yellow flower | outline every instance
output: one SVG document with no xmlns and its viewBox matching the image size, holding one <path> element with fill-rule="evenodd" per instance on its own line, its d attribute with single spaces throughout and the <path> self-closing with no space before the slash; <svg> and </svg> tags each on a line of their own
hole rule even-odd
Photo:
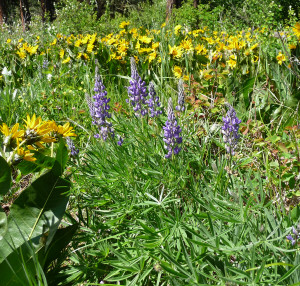
<svg viewBox="0 0 300 286">
<path fill-rule="evenodd" d="M 7 39 L 6 43 L 7 41 L 7 43 L 11 43 L 11 39 Z"/>
<path fill-rule="evenodd" d="M 120 23 L 119 27 L 122 29 L 123 29 L 130 24 L 129 20 L 128 22 L 124 21 Z"/>
<path fill-rule="evenodd" d="M 292 44 L 289 44 L 289 48 L 290 50 L 295 49 L 296 49 L 296 45 Z"/>
<path fill-rule="evenodd" d="M 182 48 L 179 46 L 175 46 L 171 47 L 169 44 L 169 53 L 173 58 L 177 58 L 178 59 L 182 57 L 183 53 Z"/>
<path fill-rule="evenodd" d="M 257 48 L 258 47 L 258 43 L 257 43 L 252 46 L 250 48 L 251 51 Z"/>
<path fill-rule="evenodd" d="M 293 29 L 295 35 L 300 39 L 300 22 L 297 22 L 295 25 L 295 27 Z"/>
<path fill-rule="evenodd" d="M 179 32 L 182 27 L 181 25 L 177 25 L 177 27 L 176 25 L 174 29 L 175 35 L 178 35 Z"/>
<path fill-rule="evenodd" d="M 206 38 L 206 40 L 208 43 L 208 44 L 212 45 L 216 42 L 211 38 Z"/>
<path fill-rule="evenodd" d="M 62 127 L 62 125 L 57 125 L 55 121 L 49 121 L 48 123 L 51 130 L 54 134 L 54 137 L 66 137 L 77 136 L 74 132 L 73 127 L 71 127 L 69 122 L 65 123 Z"/>
<path fill-rule="evenodd" d="M 148 44 L 154 39 L 146 36 L 141 36 L 137 39 L 143 43 Z"/>
<path fill-rule="evenodd" d="M 61 49 L 59 54 L 61 59 L 62 58 L 63 58 L 65 53 L 63 49 Z"/>
<path fill-rule="evenodd" d="M 148 57 L 149 63 L 154 60 L 157 56 L 157 55 L 156 51 L 152 51 L 154 52 L 150 53 Z"/>
<path fill-rule="evenodd" d="M 79 38 L 75 43 L 74 47 L 75 46 L 76 47 L 80 47 L 81 43 L 81 41 Z"/>
<path fill-rule="evenodd" d="M 30 153 L 30 150 L 26 150 L 26 152 L 23 147 L 19 148 L 19 145 L 17 148 L 17 156 L 20 157 L 24 160 L 33 162 L 36 161 L 36 158 L 32 157 L 35 155 L 32 153 Z M 18 161 L 20 158 L 17 158 Z"/>
<path fill-rule="evenodd" d="M 51 44 L 50 42 L 50 45 L 56 45 L 57 41 L 56 37 Z"/>
<path fill-rule="evenodd" d="M 186 39 L 182 41 L 181 41 L 180 45 L 184 50 L 188 52 L 192 52 L 194 48 L 193 49 L 192 39 Z"/>
<path fill-rule="evenodd" d="M 286 61 L 286 59 L 285 55 L 280 52 L 282 51 L 280 51 L 276 58 L 278 62 L 279 65 L 282 65 L 282 62 Z"/>
<path fill-rule="evenodd" d="M 182 74 L 182 69 L 178 66 L 174 66 L 173 68 L 173 72 L 176 78 L 181 78 Z"/>
<path fill-rule="evenodd" d="M 230 68 L 235 68 L 236 66 L 236 62 L 237 64 L 236 59 L 237 59 L 236 55 L 232 55 L 229 57 L 229 61 L 228 59 L 227 63 Z"/>
<path fill-rule="evenodd" d="M 37 53 L 38 45 L 34 46 L 29 45 L 27 49 L 27 52 L 31 55 L 36 54 Z"/>
<path fill-rule="evenodd" d="M 25 131 L 23 136 L 26 141 L 27 145 L 30 145 L 34 144 L 42 148 L 43 148 L 42 142 L 49 143 L 51 142 L 55 142 L 55 138 L 54 138 L 48 135 L 51 130 L 51 126 L 50 128 L 48 122 L 43 122 L 40 116 L 37 119 L 35 114 L 34 114 L 31 119 L 30 117 L 27 113 L 27 120 L 23 120 L 26 124 Z"/>
<path fill-rule="evenodd" d="M 197 55 L 201 54 L 202 55 L 208 54 L 207 53 L 207 49 L 203 46 L 205 45 L 198 44 L 195 48 Z"/>
<path fill-rule="evenodd" d="M 165 27 L 166 25 L 165 21 L 161 26 L 161 28 Z"/>
<path fill-rule="evenodd" d="M 4 122 L 1 127 L 0 125 L 0 130 L 4 135 L 5 137 L 3 141 L 4 145 L 10 145 L 12 139 L 13 140 L 18 140 L 18 138 L 21 138 L 24 134 L 24 130 L 18 130 L 19 128 L 19 123 L 16 123 L 10 130 L 9 128 Z"/>
<path fill-rule="evenodd" d="M 25 49 L 21 48 L 22 49 L 18 49 L 20 50 L 16 52 L 19 56 L 21 59 L 27 58 L 26 57 L 26 53 Z"/>
<path fill-rule="evenodd" d="M 189 79 L 189 75 L 184 75 L 183 78 L 184 81 L 188 81 Z"/>
<path fill-rule="evenodd" d="M 89 43 L 87 46 L 87 51 L 88 53 L 92 53 L 94 46 L 93 44 Z"/>
<path fill-rule="evenodd" d="M 70 61 L 70 57 L 67 57 L 66 59 L 62 61 L 63 64 L 68 63 Z"/>
</svg>

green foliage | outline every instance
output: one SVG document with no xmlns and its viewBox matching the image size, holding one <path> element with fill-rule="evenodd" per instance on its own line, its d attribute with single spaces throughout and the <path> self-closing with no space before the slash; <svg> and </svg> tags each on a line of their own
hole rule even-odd
<svg viewBox="0 0 300 286">
<path fill-rule="evenodd" d="M 58 256 L 61 251 L 71 239 L 75 226 L 71 228 L 71 232 L 67 229 L 63 229 L 59 232 L 65 237 L 63 243 L 60 236 L 56 236 L 56 233 L 66 209 L 69 198 L 67 193 L 70 188 L 70 182 L 61 177 L 65 168 L 68 156 L 68 152 L 62 141 L 57 151 L 57 155 L 52 169 L 43 174 L 28 186 L 14 201 L 9 210 L 9 214 L 6 219 L 6 213 L 1 213 L 1 232 L 0 243 L 1 247 L 0 256 L 0 267 L 2 275 L 1 281 L 2 285 L 27 285 L 34 282 L 35 273 L 43 273 L 42 268 Z M 42 260 L 37 259 L 40 255 Z"/>
</svg>

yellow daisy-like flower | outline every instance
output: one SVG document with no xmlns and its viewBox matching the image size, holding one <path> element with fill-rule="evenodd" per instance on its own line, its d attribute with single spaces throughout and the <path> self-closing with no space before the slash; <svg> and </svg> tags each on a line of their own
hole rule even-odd
<svg viewBox="0 0 300 286">
<path fill-rule="evenodd" d="M 276 58 L 278 62 L 279 65 L 282 65 L 283 62 L 287 60 L 286 59 L 285 55 L 280 52 L 282 51 L 280 51 Z"/>
<path fill-rule="evenodd" d="M 86 49 L 87 53 L 92 53 L 94 46 L 93 44 L 89 43 L 87 46 L 87 51 Z"/>
<path fill-rule="evenodd" d="M 230 59 L 227 61 L 228 66 L 231 68 L 235 68 L 237 63 L 236 60 L 237 59 L 236 55 L 232 55 L 228 58 Z"/>
<path fill-rule="evenodd" d="M 144 35 L 145 36 L 141 36 L 137 39 L 141 42 L 147 44 L 152 43 L 150 42 L 154 39 L 149 37 L 148 37 Z"/>
<path fill-rule="evenodd" d="M 25 49 L 21 48 L 20 50 L 16 52 L 21 59 L 25 59 L 26 57 L 26 53 Z"/>
<path fill-rule="evenodd" d="M 65 123 L 62 127 L 62 125 L 57 125 L 55 121 L 49 121 L 48 123 L 51 130 L 54 134 L 54 137 L 58 138 L 59 137 L 68 137 L 77 136 L 74 132 L 73 127 L 69 125 L 71 124 L 69 122 Z"/>
<path fill-rule="evenodd" d="M 70 61 L 70 57 L 67 57 L 66 59 L 62 61 L 63 64 L 68 63 Z"/>
<path fill-rule="evenodd" d="M 17 140 L 23 136 L 24 134 L 24 130 L 18 130 L 19 128 L 19 123 L 16 123 L 10 130 L 9 128 L 4 122 L 1 127 L 0 125 L 0 131 L 3 133 L 5 137 L 3 141 L 4 145 L 8 146 L 9 145 L 11 144 L 12 140 Z"/>
<path fill-rule="evenodd" d="M 295 35 L 300 39 L 300 22 L 298 22 L 294 25 L 296 26 L 291 30 L 293 30 Z"/>
<path fill-rule="evenodd" d="M 7 39 L 6 43 L 7 41 L 7 43 L 11 43 L 11 39 Z"/>
<path fill-rule="evenodd" d="M 29 45 L 27 48 L 27 52 L 31 55 L 36 54 L 37 53 L 38 45 L 34 46 Z"/>
<path fill-rule="evenodd" d="M 207 53 L 207 49 L 203 46 L 205 45 L 198 44 L 195 48 L 195 50 L 198 56 L 199 55 L 206 55 Z"/>
<path fill-rule="evenodd" d="M 19 145 L 17 148 L 17 156 L 16 160 L 24 159 L 23 160 L 34 162 L 35 160 L 36 162 L 36 158 L 32 157 L 35 155 L 29 151 L 31 150 L 27 150 L 25 151 L 23 147 L 19 148 Z"/>
<path fill-rule="evenodd" d="M 56 37 L 51 44 L 50 42 L 50 45 L 56 45 L 57 41 Z"/>
<path fill-rule="evenodd" d="M 187 52 L 192 52 L 194 48 L 192 43 L 192 39 L 186 39 L 182 41 L 181 40 L 180 46 Z"/>
<path fill-rule="evenodd" d="M 10 136 L 14 139 L 18 138 L 23 136 L 24 132 L 23 130 L 18 131 L 19 125 L 19 123 L 16 123 L 11 129 L 11 131 L 9 128 L 4 122 L 1 127 L 0 125 L 0 131 L 6 136 Z"/>
<path fill-rule="evenodd" d="M 27 120 L 23 120 L 26 124 L 26 130 L 24 134 L 24 139 L 26 140 L 26 144 L 29 145 L 35 144 L 41 148 L 43 148 L 42 142 L 48 143 L 53 142 L 55 142 L 55 138 L 49 136 L 49 132 L 51 131 L 51 127 L 49 126 L 48 122 L 43 122 L 40 116 L 37 119 L 35 114 L 34 114 L 31 119 L 30 117 L 27 113 Z"/>
<path fill-rule="evenodd" d="M 178 25 L 174 27 L 175 36 L 176 34 L 177 36 L 179 32 L 182 27 L 181 25 Z"/>
<path fill-rule="evenodd" d="M 65 52 L 62 48 L 59 53 L 61 59 L 62 57 L 63 59 Z"/>
<path fill-rule="evenodd" d="M 122 29 L 123 29 L 130 24 L 129 20 L 128 22 L 124 21 L 120 23 L 119 27 Z"/>
<path fill-rule="evenodd" d="M 174 76 L 177 78 L 181 78 L 182 74 L 182 70 L 181 67 L 177 66 L 174 66 L 173 69 Z"/>
<path fill-rule="evenodd" d="M 290 50 L 295 49 L 296 49 L 296 45 L 294 44 L 289 44 L 289 48 Z"/>
<path fill-rule="evenodd" d="M 169 53 L 173 58 L 177 58 L 178 59 L 182 57 L 183 53 L 183 51 L 181 47 L 180 46 L 176 46 L 176 45 L 172 47 L 169 44 Z"/>
</svg>

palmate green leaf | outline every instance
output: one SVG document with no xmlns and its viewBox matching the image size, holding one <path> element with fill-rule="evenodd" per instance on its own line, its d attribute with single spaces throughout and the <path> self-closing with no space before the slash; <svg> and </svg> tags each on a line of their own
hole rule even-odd
<svg viewBox="0 0 300 286">
<path fill-rule="evenodd" d="M 4 195 L 5 194 L 9 191 L 11 183 L 11 169 L 10 167 L 4 158 L 0 156 L 0 195 Z"/>
</svg>

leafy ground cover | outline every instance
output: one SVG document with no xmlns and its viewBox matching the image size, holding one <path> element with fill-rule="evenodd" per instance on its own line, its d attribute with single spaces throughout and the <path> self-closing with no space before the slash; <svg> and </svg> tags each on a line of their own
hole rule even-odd
<svg viewBox="0 0 300 286">
<path fill-rule="evenodd" d="M 45 28 L 34 35 L 30 30 L 21 38 L 3 29 L 0 46 L 0 114 L 1 126 L 0 189 L 2 210 L 0 220 L 0 268 L 3 275 L 2 285 L 264 285 L 299 285 L 300 191 L 300 132 L 299 128 L 300 22 L 279 30 L 264 27 L 235 30 L 210 29 L 207 25 L 192 29 L 183 23 L 165 23 L 155 29 L 134 26 L 127 19 L 110 32 L 102 30 L 98 32 L 66 35 Z"/>
</svg>

